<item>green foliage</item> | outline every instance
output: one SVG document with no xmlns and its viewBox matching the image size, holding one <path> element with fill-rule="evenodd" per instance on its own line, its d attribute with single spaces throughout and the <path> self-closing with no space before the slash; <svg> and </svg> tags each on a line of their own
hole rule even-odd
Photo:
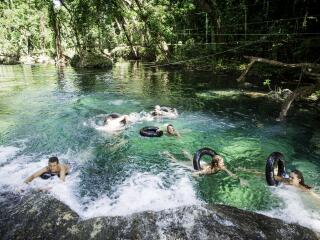
<svg viewBox="0 0 320 240">
<path fill-rule="evenodd" d="M 112 0 L 108 1 L 98 0 L 72 0 L 64 1 L 60 9 L 53 10 L 53 0 L 8 0 L 0 2 L 0 54 L 10 54 L 14 55 L 33 54 L 40 52 L 51 53 L 56 52 L 55 33 L 59 30 L 61 37 L 61 47 L 63 51 L 72 54 L 76 53 L 80 56 L 84 56 L 88 50 L 98 52 L 113 51 L 115 56 L 164 62 L 182 61 L 217 53 L 224 52 L 219 58 L 226 58 L 239 59 L 244 55 L 252 55 L 281 60 L 285 62 L 313 61 L 317 59 L 316 50 L 319 45 L 319 39 L 312 39 L 312 35 L 298 35 L 306 33 L 313 33 L 320 27 L 316 17 L 316 2 L 300 0 L 289 3 L 257 0 L 249 4 L 245 1 L 225 0 L 204 1 L 184 0 L 179 1 L 165 0 Z M 245 44 L 249 46 L 240 47 Z M 219 67 L 224 68 L 224 64 Z"/>
<path fill-rule="evenodd" d="M 263 83 L 263 86 L 267 86 L 270 91 L 272 91 L 271 86 L 271 80 L 269 79 L 265 79 Z"/>
<path fill-rule="evenodd" d="M 15 1 L 13 6 L 11 3 L 3 2 L 0 3 L 0 8 L 2 12 L 0 16 L 0 54 L 9 55 L 13 55 L 30 54 L 33 52 L 44 52 L 50 50 L 50 37 L 51 33 L 48 27 L 47 18 L 48 18 L 46 9 L 41 6 L 38 1 L 30 1 L 26 4 L 25 1 Z"/>
</svg>

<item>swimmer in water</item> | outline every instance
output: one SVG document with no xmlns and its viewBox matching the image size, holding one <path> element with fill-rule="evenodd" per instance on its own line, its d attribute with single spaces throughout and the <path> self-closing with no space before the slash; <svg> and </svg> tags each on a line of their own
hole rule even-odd
<svg viewBox="0 0 320 240">
<path fill-rule="evenodd" d="M 154 109 L 150 114 L 154 117 L 176 117 L 178 114 L 177 110 L 174 107 L 173 109 L 166 107 L 161 107 L 158 105 L 156 105 Z"/>
<path fill-rule="evenodd" d="M 302 172 L 296 169 L 294 170 L 292 170 L 289 175 L 289 178 L 285 178 L 280 176 L 275 176 L 275 179 L 278 181 L 282 182 L 287 185 L 291 185 L 296 187 L 302 190 L 307 192 L 313 197 L 317 198 L 318 202 L 320 200 L 320 196 L 312 190 L 312 187 L 308 186 L 310 185 L 305 184 L 304 179 Z"/>
<path fill-rule="evenodd" d="M 69 166 L 65 164 L 60 164 L 58 158 L 56 157 L 50 157 L 48 162 L 48 166 L 45 167 L 36 172 L 27 178 L 24 182 L 27 183 L 31 182 L 31 181 L 40 176 L 43 174 L 49 174 L 52 176 L 56 175 L 61 179 L 59 180 L 65 181 L 65 177 L 69 172 Z"/>
<path fill-rule="evenodd" d="M 310 190 L 311 188 L 311 187 L 305 184 L 304 179 L 302 172 L 296 169 L 294 171 L 293 169 L 289 175 L 289 178 L 285 178 L 281 176 L 274 176 L 275 180 L 282 182 L 287 185 L 291 185 L 299 188 L 303 190 Z"/>
<path fill-rule="evenodd" d="M 289 177 L 285 177 L 274 175 L 274 178 L 276 181 L 284 183 L 286 185 L 290 185 L 296 187 L 301 190 L 308 192 L 312 196 L 318 199 L 320 199 L 320 196 L 312 190 L 312 187 L 308 186 L 310 185 L 305 184 L 304 179 L 302 172 L 296 169 L 290 172 Z M 265 175 L 265 173 L 252 169 L 239 168 L 237 169 L 243 172 L 246 172 L 261 176 Z"/>
<path fill-rule="evenodd" d="M 168 124 L 166 128 L 166 133 L 168 136 L 172 136 L 181 137 L 181 136 L 178 131 L 174 128 L 172 124 Z"/>
<path fill-rule="evenodd" d="M 193 176 L 208 175 L 217 173 L 220 171 L 224 171 L 230 176 L 234 178 L 238 178 L 241 180 L 237 175 L 228 170 L 224 164 L 224 159 L 220 155 L 216 155 L 212 157 L 211 164 L 202 164 L 202 170 L 196 171 L 192 173 Z M 177 163 L 177 159 L 170 153 L 168 152 L 164 152 L 164 155 L 172 161 L 176 163 Z M 188 158 L 192 163 L 193 159 L 193 158 L 189 152 L 185 150 L 183 150 L 183 153 L 187 159 Z M 187 167 L 193 170 L 195 170 L 190 166 L 185 166 Z"/>
</svg>

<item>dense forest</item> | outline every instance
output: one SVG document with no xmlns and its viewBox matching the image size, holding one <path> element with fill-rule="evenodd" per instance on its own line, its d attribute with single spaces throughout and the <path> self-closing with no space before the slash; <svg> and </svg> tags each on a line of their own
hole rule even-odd
<svg viewBox="0 0 320 240">
<path fill-rule="evenodd" d="M 108 1 L 96 0 L 5 0 L 0 2 L 0 56 L 13 56 L 18 58 L 24 55 L 39 55 L 43 54 L 54 57 L 58 61 L 63 61 L 76 55 L 81 58 L 88 52 L 94 52 L 114 57 L 123 57 L 129 59 L 136 59 L 166 63 L 192 59 L 219 58 L 222 54 L 224 59 L 237 60 L 244 55 L 251 55 L 279 60 L 285 62 L 315 62 L 319 56 L 315 53 L 319 43 L 319 13 L 316 0 L 277 1 L 273 0 L 237 1 L 231 0 L 201 0 L 197 1 L 189 0 L 176 1 L 168 0 L 112 0 Z"/>
</svg>

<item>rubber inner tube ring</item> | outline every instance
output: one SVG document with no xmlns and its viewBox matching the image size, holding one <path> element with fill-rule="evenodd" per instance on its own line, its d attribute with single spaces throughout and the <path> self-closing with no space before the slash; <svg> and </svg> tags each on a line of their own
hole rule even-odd
<svg viewBox="0 0 320 240">
<path fill-rule="evenodd" d="M 54 176 L 56 176 L 56 174 L 48 172 L 46 172 L 42 174 L 41 173 L 40 177 L 45 180 L 46 180 Z"/>
<path fill-rule="evenodd" d="M 146 137 L 161 137 L 163 135 L 163 131 L 161 129 L 160 131 L 158 127 L 150 126 L 146 126 L 148 127 L 142 127 L 144 128 L 140 129 L 140 135 Z"/>
<path fill-rule="evenodd" d="M 120 115 L 116 113 L 110 113 L 112 114 L 108 114 L 105 118 L 110 118 L 115 119 L 120 117 Z"/>
<path fill-rule="evenodd" d="M 210 148 L 204 147 L 206 148 L 202 148 L 197 151 L 194 155 L 193 160 L 193 166 L 195 170 L 202 170 L 202 168 L 200 164 L 200 161 L 203 156 L 206 155 L 213 157 L 217 155 L 218 155 L 215 151 Z"/>
<path fill-rule="evenodd" d="M 278 176 L 282 176 L 283 178 L 286 174 L 284 157 L 282 153 L 278 152 L 272 152 L 267 159 L 266 163 L 265 172 L 266 180 L 268 185 L 271 186 L 278 185 L 279 183 L 279 181 L 275 180 L 274 175 L 274 169 L 277 165 L 278 169 L 277 177 Z"/>
</svg>

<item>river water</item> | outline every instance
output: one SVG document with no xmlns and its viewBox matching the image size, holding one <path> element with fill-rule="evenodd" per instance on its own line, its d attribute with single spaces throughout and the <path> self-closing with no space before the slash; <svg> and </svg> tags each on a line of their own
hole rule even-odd
<svg viewBox="0 0 320 240">
<path fill-rule="evenodd" d="M 287 169 L 299 168 L 304 174 L 306 183 L 315 187 L 319 195 L 320 171 L 320 121 L 314 110 L 295 106 L 286 122 L 280 124 L 274 120 L 278 113 L 279 105 L 256 94 L 248 94 L 238 89 L 234 78 L 229 76 L 216 76 L 208 72 L 154 69 L 146 67 L 139 63 L 118 63 L 109 71 L 75 70 L 71 68 L 56 68 L 52 66 L 0 66 L 0 181 L 1 191 L 17 191 L 24 192 L 34 189 L 44 189 L 68 205 L 83 218 L 123 215 L 149 210 L 155 211 L 189 205 L 207 203 L 220 203 L 258 212 L 309 227 L 320 232 L 320 201 L 306 193 L 288 186 L 267 187 L 263 173 L 267 156 L 274 151 L 281 151 L 285 156 Z M 193 153 L 203 147 L 213 148 L 224 157 L 227 168 L 243 180 L 235 179 L 222 172 L 210 176 L 192 177 L 191 162 L 182 154 L 183 150 Z M 56 178 L 49 180 L 37 179 L 27 186 L 22 181 L 35 171 L 45 166 L 49 156 L 58 156 L 61 162 L 70 164 L 72 171 L 63 184 Z M 164 136 L 159 138 L 146 138 L 139 135 L 139 130 L 145 126 L 156 126 L 164 129 L 169 122 L 182 134 L 180 138 Z M 125 128 L 103 127 L 101 118 L 108 113 L 127 114 L 131 123 Z M 176 108 L 179 114 L 176 118 L 154 118 L 148 114 L 156 105 Z M 178 161 L 173 162 L 165 156 L 164 151 L 171 153 Z"/>
</svg>

